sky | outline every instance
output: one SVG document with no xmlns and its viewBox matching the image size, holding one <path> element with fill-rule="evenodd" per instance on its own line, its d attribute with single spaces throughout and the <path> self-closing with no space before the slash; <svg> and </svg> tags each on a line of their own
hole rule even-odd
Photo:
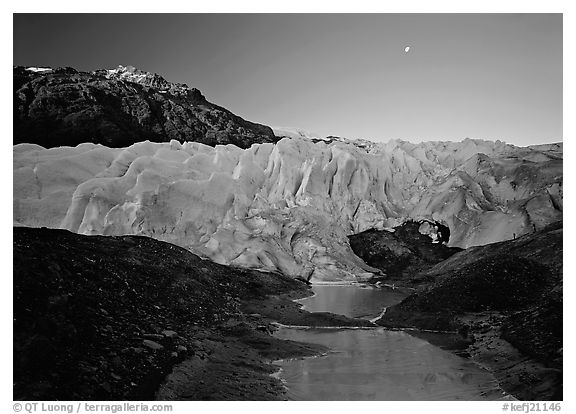
<svg viewBox="0 0 576 414">
<path fill-rule="evenodd" d="M 69 66 L 86 71 L 125 65 L 160 74 L 169 81 L 185 83 L 201 90 L 207 99 L 249 120 L 271 126 L 295 127 L 321 134 L 381 141 L 400 139 L 416 142 L 432 140 L 461 140 L 465 138 L 496 139 L 520 145 L 562 141 L 562 14 L 165 14 L 14 14 L 14 65 L 39 66 Z"/>
</svg>

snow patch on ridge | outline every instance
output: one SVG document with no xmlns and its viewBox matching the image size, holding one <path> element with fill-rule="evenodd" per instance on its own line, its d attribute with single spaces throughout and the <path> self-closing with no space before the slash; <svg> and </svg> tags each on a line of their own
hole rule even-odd
<svg viewBox="0 0 576 414">
<path fill-rule="evenodd" d="M 290 127 L 271 127 L 273 131 L 275 136 L 280 137 L 297 138 L 318 139 L 322 140 L 326 140 L 326 138 L 317 133 L 308 131 L 302 129 Z"/>
<path fill-rule="evenodd" d="M 53 70 L 52 68 L 48 67 L 26 67 L 25 70 L 38 73 L 48 72 Z"/>
</svg>

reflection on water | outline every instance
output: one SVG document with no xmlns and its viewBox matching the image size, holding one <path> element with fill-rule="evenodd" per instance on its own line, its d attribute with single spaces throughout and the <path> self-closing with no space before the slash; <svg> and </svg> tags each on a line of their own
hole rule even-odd
<svg viewBox="0 0 576 414">
<path fill-rule="evenodd" d="M 331 352 L 326 356 L 275 362 L 283 368 L 280 377 L 287 387 L 289 399 L 300 400 L 488 400 L 501 399 L 503 395 L 493 377 L 473 363 L 400 331 L 387 331 L 382 328 L 361 330 L 300 329 L 282 328 L 276 334 L 279 338 L 323 344 L 331 348 Z"/>
<path fill-rule="evenodd" d="M 470 361 L 438 348 L 423 340 L 399 331 L 389 331 L 382 328 L 363 329 L 281 328 L 274 335 L 280 338 L 324 345 L 332 349 L 326 356 L 280 361 L 275 362 L 283 369 L 279 375 L 288 389 L 288 398 L 296 400 L 490 400 L 507 398 L 491 375 Z M 404 297 L 399 292 L 348 286 L 314 286 L 315 296 L 301 301 L 305 309 L 311 311 L 325 311 L 368 319 L 380 313 L 383 307 L 392 306 Z"/>
<path fill-rule="evenodd" d="M 379 316 L 384 308 L 397 304 L 406 297 L 406 293 L 402 293 L 398 290 L 386 289 L 379 289 L 368 286 L 348 285 L 316 285 L 311 288 L 316 295 L 299 300 L 304 309 L 310 312 L 330 312 L 356 318 L 369 319 Z"/>
</svg>

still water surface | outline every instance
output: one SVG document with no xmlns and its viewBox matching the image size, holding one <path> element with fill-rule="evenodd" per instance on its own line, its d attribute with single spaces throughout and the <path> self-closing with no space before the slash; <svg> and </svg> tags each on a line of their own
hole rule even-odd
<svg viewBox="0 0 576 414">
<path fill-rule="evenodd" d="M 297 301 L 302 304 L 304 309 L 310 312 L 330 312 L 355 318 L 372 319 L 380 315 L 382 311 L 385 307 L 389 307 L 402 301 L 407 295 L 399 290 L 389 289 L 379 289 L 365 285 L 315 285 L 312 289 L 315 295 Z"/>
<path fill-rule="evenodd" d="M 490 400 L 507 399 L 492 375 L 472 362 L 401 331 L 390 331 L 383 328 L 360 329 L 292 328 L 280 328 L 275 335 L 280 338 L 325 345 L 331 349 L 327 356 L 279 361 L 275 362 L 281 369 L 279 376 L 287 388 L 289 399 L 298 400 Z M 357 286 L 335 286 L 319 285 L 312 287 L 315 295 L 300 301 L 305 309 L 311 312 L 327 311 L 353 317 L 371 319 L 381 314 L 383 308 L 399 302 L 406 295 L 394 290 Z"/>
</svg>

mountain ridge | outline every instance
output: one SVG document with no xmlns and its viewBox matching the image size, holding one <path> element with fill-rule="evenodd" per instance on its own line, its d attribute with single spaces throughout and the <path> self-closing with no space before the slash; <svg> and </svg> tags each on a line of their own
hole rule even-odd
<svg viewBox="0 0 576 414">
<path fill-rule="evenodd" d="M 169 82 L 160 75 L 143 71 L 130 66 L 120 66 L 115 69 L 84 72 L 68 67 L 54 69 L 50 68 L 15 66 L 13 70 L 14 84 L 14 143 L 35 143 L 48 148 L 60 146 L 74 146 L 84 142 L 100 143 L 112 147 L 124 147 L 147 139 L 156 142 L 167 142 L 173 139 L 180 142 L 195 141 L 211 145 L 232 143 L 245 149 L 254 143 L 273 142 L 277 141 L 272 129 L 266 126 L 245 120 L 226 109 L 207 101 L 200 91 L 185 84 Z"/>
</svg>

